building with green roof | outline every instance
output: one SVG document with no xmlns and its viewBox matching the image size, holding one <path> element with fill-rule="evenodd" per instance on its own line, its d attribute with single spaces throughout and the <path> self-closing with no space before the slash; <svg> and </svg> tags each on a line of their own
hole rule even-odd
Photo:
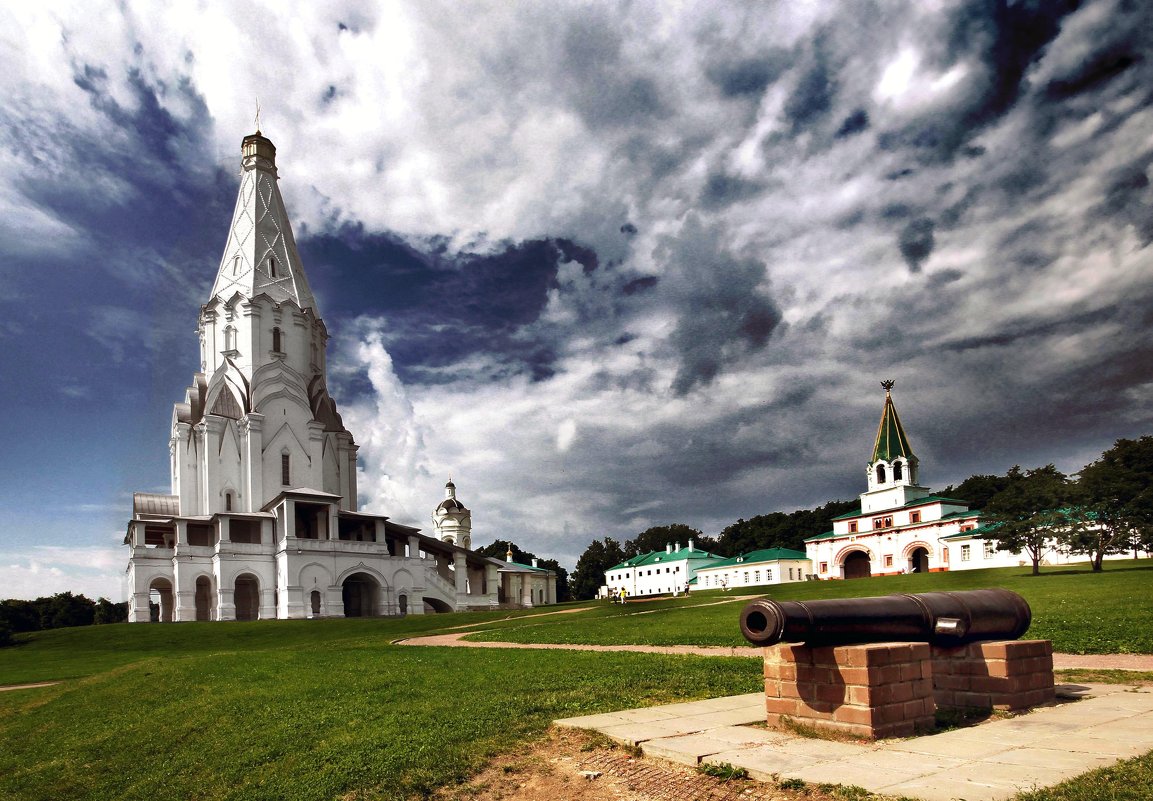
<svg viewBox="0 0 1153 801">
<path fill-rule="evenodd" d="M 819 578 L 852 578 L 913 572 L 941 571 L 950 569 L 950 549 L 943 538 L 975 531 L 979 524 L 979 516 L 966 501 L 936 495 L 918 482 L 919 464 L 896 409 L 891 392 L 895 382 L 884 380 L 885 399 L 870 459 L 866 467 L 867 490 L 861 494 L 859 509 L 833 519 L 833 530 L 805 538 L 806 553 L 815 568 L 812 572 Z"/>
<path fill-rule="evenodd" d="M 705 567 L 698 569 L 696 581 L 692 586 L 692 590 L 741 588 L 803 581 L 813 578 L 812 563 L 806 553 L 790 549 L 774 548 L 758 550 L 726 559 Z"/>
<path fill-rule="evenodd" d="M 700 569 L 726 559 L 724 556 L 697 549 L 691 538 L 684 548 L 680 543 L 667 544 L 665 551 L 655 551 L 635 556 L 606 570 L 603 594 L 614 598 L 623 587 L 628 597 L 639 597 L 686 592 L 690 583 Z"/>
</svg>

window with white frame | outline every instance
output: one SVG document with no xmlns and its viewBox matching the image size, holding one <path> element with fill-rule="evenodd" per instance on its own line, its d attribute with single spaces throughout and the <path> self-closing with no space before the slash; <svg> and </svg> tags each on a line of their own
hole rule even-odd
<svg viewBox="0 0 1153 801">
<path fill-rule="evenodd" d="M 993 557 L 996 549 L 994 541 L 986 540 L 983 544 L 983 556 L 987 559 Z"/>
<path fill-rule="evenodd" d="M 971 544 L 963 544 L 961 547 L 961 562 L 970 561 L 971 557 Z"/>
</svg>

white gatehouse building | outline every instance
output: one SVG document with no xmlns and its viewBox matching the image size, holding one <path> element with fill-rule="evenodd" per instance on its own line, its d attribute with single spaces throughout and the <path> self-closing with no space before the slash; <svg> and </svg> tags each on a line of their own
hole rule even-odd
<svg viewBox="0 0 1153 801">
<path fill-rule="evenodd" d="M 200 364 L 182 402 L 174 404 L 169 440 L 171 494 L 136 493 L 125 540 L 131 551 L 127 571 L 130 621 L 177 621 L 394 615 L 555 602 L 555 592 L 540 591 L 553 573 L 483 556 L 471 550 L 471 513 L 455 499 L 455 485 L 448 483 L 448 498 L 434 510 L 435 537 L 357 508 L 357 447 L 326 387 L 326 348 L 329 336 L 307 281 L 277 183 L 274 144 L 258 132 L 243 139 L 241 181 L 233 218 L 212 291 L 199 316 Z"/>
<path fill-rule="evenodd" d="M 987 538 L 988 529 L 982 528 L 979 511 L 970 509 L 968 501 L 939 496 L 918 483 L 919 461 L 912 450 L 890 395 L 894 382 L 884 380 L 885 400 L 871 458 L 866 468 L 867 491 L 860 495 L 860 509 L 833 519 L 833 531 L 805 538 L 806 552 L 819 579 L 846 579 L 907 573 L 1019 566 L 1031 563 L 1024 553 L 998 550 L 996 540 Z M 1065 564 L 1077 559 L 1052 544 L 1046 553 L 1042 564 Z"/>
</svg>

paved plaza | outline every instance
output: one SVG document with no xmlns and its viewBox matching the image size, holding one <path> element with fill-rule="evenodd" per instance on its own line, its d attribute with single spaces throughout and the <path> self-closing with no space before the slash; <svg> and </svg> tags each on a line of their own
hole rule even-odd
<svg viewBox="0 0 1153 801">
<path fill-rule="evenodd" d="M 1059 703 L 1023 714 L 929 736 L 861 743 L 804 738 L 751 725 L 765 721 L 765 695 L 760 693 L 557 720 L 558 725 L 596 730 L 619 742 L 640 747 L 647 756 L 695 766 L 701 763 L 727 763 L 746 769 L 753 779 L 794 778 L 808 782 L 856 785 L 876 793 L 919 798 L 928 801 L 993 801 L 1010 798 L 1019 791 L 1050 786 L 1088 771 L 1153 750 L 1153 688 L 1121 685 L 1069 684 L 1058 686 Z"/>
</svg>

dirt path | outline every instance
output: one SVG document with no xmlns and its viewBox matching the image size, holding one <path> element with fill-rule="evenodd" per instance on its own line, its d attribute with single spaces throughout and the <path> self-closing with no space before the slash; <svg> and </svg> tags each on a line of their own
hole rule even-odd
<svg viewBox="0 0 1153 801">
<path fill-rule="evenodd" d="M 755 658 L 761 656 L 761 649 L 750 646 L 685 646 L 558 644 L 541 643 L 535 644 L 487 641 L 464 641 L 464 637 L 477 632 L 473 631 L 408 638 L 396 642 L 402 645 L 526 649 L 561 649 L 591 651 L 639 652 L 677 655 L 682 654 L 709 656 L 733 656 Z M 1097 655 L 1054 654 L 1054 669 L 1111 669 L 1153 671 L 1153 655 L 1131 654 Z"/>
<path fill-rule="evenodd" d="M 53 686 L 60 683 L 59 681 L 47 681 L 49 682 L 29 683 L 25 684 L 7 685 L 0 686 L 0 692 L 26 689 L 30 689 L 42 687 Z"/>
</svg>

